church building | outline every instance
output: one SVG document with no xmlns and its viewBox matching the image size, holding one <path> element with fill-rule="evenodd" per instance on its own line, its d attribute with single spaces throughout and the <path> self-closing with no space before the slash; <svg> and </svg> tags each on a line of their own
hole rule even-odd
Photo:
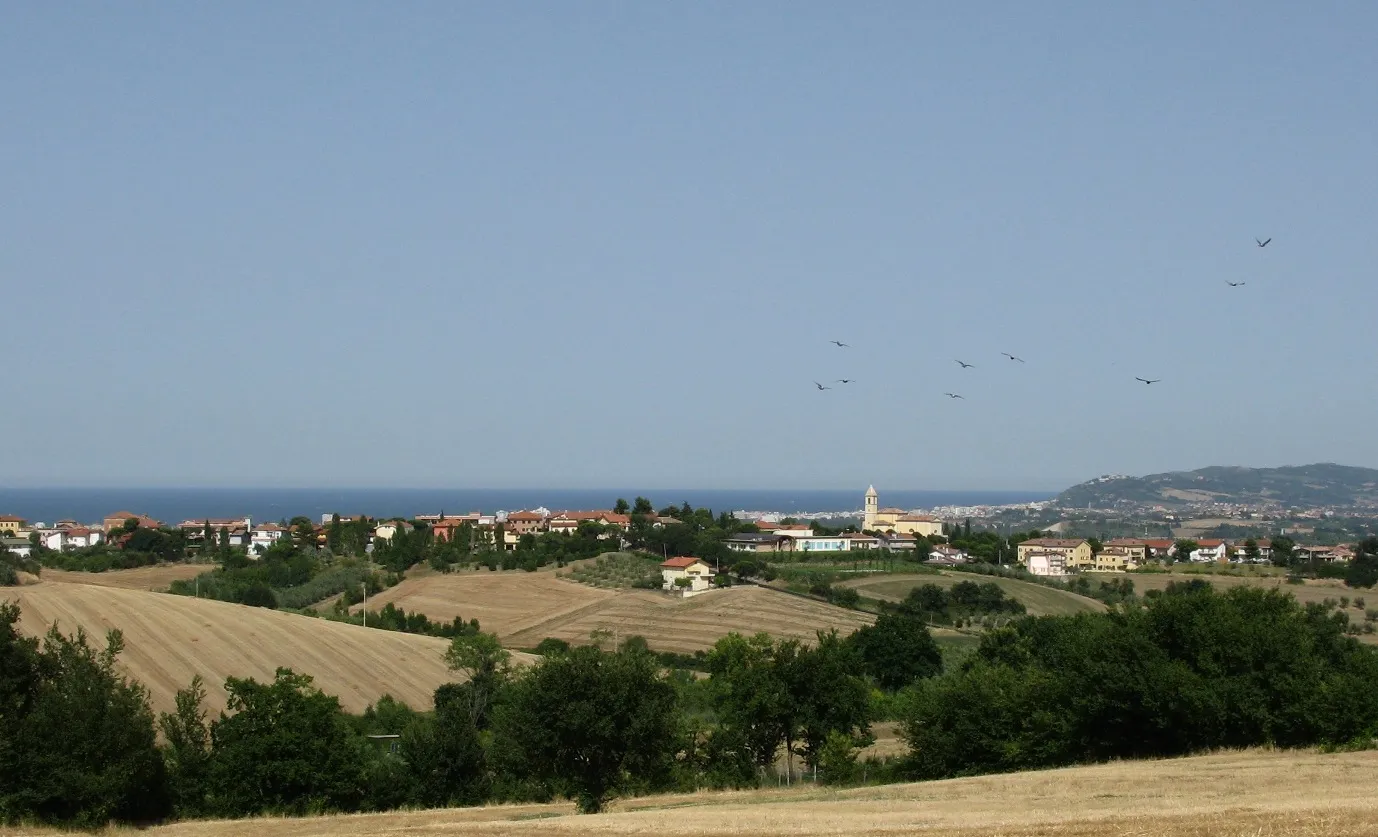
<svg viewBox="0 0 1378 837">
<path fill-rule="evenodd" d="M 942 534 L 942 523 L 931 516 L 912 514 L 897 508 L 879 508 L 877 490 L 871 485 L 865 495 L 863 531 L 925 536 Z"/>
</svg>

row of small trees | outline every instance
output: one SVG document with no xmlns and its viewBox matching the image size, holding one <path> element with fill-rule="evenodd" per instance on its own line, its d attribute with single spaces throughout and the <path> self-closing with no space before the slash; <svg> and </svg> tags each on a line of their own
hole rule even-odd
<svg viewBox="0 0 1378 837">
<path fill-rule="evenodd" d="M 614 650 L 543 643 L 547 655 L 533 666 L 515 669 L 494 636 L 475 632 L 453 640 L 446 662 L 465 679 L 438 689 L 433 712 L 417 712 L 386 698 L 360 716 L 348 715 L 305 676 L 281 669 L 270 684 L 231 677 L 227 712 L 208 719 L 200 681 L 177 695 L 176 710 L 155 721 L 142 688 L 124 679 L 113 666 L 121 645 L 115 634 L 103 652 L 52 631 L 41 644 L 16 634 L 17 608 L 0 608 L 0 819 L 89 825 L 180 817 L 291 814 L 569 798 L 583 811 L 599 811 L 614 795 L 755 785 L 783 757 L 791 774 L 795 758 L 826 781 L 848 781 L 881 706 L 900 719 L 910 753 L 882 772 L 886 777 L 935 778 L 1121 758 L 1171 756 L 1223 746 L 1369 746 L 1378 730 L 1378 653 L 1343 635 L 1342 617 L 1321 606 L 1302 607 L 1283 592 L 1241 588 L 1220 595 L 1204 584 L 1189 584 L 1103 614 L 1020 619 L 984 635 L 975 654 L 944 674 L 941 654 L 919 615 L 900 608 L 848 637 L 825 632 L 814 643 L 729 635 L 702 658 L 707 680 L 672 671 L 635 636 Z M 397 736 L 395 751 L 368 736 Z"/>
</svg>

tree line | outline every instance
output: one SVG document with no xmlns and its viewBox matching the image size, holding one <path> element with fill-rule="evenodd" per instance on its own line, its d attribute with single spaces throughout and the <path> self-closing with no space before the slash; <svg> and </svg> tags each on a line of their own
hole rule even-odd
<svg viewBox="0 0 1378 837">
<path fill-rule="evenodd" d="M 18 634 L 16 607 L 0 606 L 0 819 L 84 826 L 184 818 L 359 811 L 567 798 L 582 811 L 600 811 L 616 795 L 756 786 L 775 769 L 802 767 L 827 783 L 855 781 L 858 755 L 881 716 L 900 720 L 908 754 L 868 768 L 868 781 L 939 778 L 1117 759 L 1173 756 L 1222 747 L 1371 746 L 1378 729 L 1378 652 L 1344 635 L 1341 615 L 1274 590 L 1236 588 L 1222 594 L 1203 583 L 1190 583 L 1098 613 L 1064 617 L 1020 617 L 983 635 L 975 653 L 948 670 L 924 621 L 937 603 L 929 590 L 848 637 L 823 632 L 812 642 L 730 634 L 700 658 L 708 678 L 670 669 L 635 636 L 615 648 L 542 643 L 546 655 L 531 667 L 515 667 L 494 636 L 474 631 L 454 638 L 445 659 L 461 680 L 438 688 L 432 710 L 420 712 L 385 697 L 361 715 L 350 715 L 305 676 L 283 669 L 269 682 L 229 677 L 227 710 L 210 719 L 205 708 L 205 685 L 196 680 L 176 696 L 175 710 L 154 718 L 145 689 L 121 675 L 115 664 L 123 642 L 113 633 L 102 650 L 52 629 L 41 641 Z"/>
</svg>

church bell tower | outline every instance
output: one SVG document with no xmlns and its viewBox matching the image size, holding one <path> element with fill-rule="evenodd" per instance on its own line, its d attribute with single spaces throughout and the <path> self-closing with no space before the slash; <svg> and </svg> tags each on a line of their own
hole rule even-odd
<svg viewBox="0 0 1378 837">
<path fill-rule="evenodd" d="M 868 531 L 873 531 L 876 527 L 878 507 L 878 494 L 873 485 L 868 488 L 865 495 L 864 516 L 862 529 Z"/>
</svg>

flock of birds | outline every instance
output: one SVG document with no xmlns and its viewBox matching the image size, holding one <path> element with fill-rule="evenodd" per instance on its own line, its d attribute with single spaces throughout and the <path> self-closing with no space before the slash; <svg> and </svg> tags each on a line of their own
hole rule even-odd
<svg viewBox="0 0 1378 837">
<path fill-rule="evenodd" d="M 1149 379 L 1136 376 L 1135 380 L 1146 385 L 1150 385 L 1161 382 L 1162 379 Z M 1013 362 L 1026 363 L 1023 359 L 1007 352 L 1001 352 L 1002 356 Z M 970 369 L 975 368 L 975 364 L 959 359 L 953 359 L 962 369 Z M 1257 248 L 1266 248 L 1272 239 L 1270 237 L 1262 240 L 1255 238 Z M 850 344 L 837 340 L 828 341 L 838 348 L 851 348 Z M 815 387 L 820 391 L 830 390 L 834 388 L 814 380 Z M 945 391 L 944 395 L 950 399 L 965 399 L 961 394 Z M 1237 282 L 1226 280 L 1226 284 L 1232 288 L 1243 286 L 1247 283 L 1241 280 Z M 847 385 L 853 383 L 855 379 L 836 379 L 836 383 Z"/>
</svg>

